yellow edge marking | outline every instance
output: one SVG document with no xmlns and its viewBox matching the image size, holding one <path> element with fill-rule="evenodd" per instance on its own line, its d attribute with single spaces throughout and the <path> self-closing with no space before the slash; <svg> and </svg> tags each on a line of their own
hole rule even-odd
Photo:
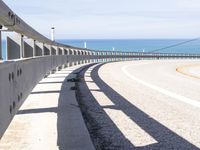
<svg viewBox="0 0 200 150">
<path fill-rule="evenodd" d="M 189 64 L 191 65 L 187 65 L 181 66 L 177 68 L 176 67 L 176 71 L 182 74 L 196 79 L 200 79 L 200 77 L 193 75 L 190 74 L 182 70 L 185 68 L 190 67 L 196 67 L 200 66 L 200 64 Z"/>
</svg>

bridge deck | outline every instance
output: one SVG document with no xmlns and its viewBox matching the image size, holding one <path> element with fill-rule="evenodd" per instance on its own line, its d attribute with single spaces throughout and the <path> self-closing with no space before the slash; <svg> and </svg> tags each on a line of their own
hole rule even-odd
<svg viewBox="0 0 200 150">
<path fill-rule="evenodd" d="M 106 149 L 151 149 L 155 150 L 166 149 L 200 149 L 200 132 L 199 128 L 200 120 L 200 79 L 199 81 L 200 74 L 194 74 L 200 67 L 200 61 L 196 60 L 164 60 L 152 61 L 148 61 L 135 61 L 110 63 L 102 65 L 92 66 L 85 72 L 84 77 L 86 82 L 81 82 L 80 85 L 83 106 L 89 109 L 86 113 L 92 118 L 88 122 L 93 125 L 89 129 L 92 133 L 96 133 L 92 136 L 97 138 L 97 144 L 101 144 Z M 185 74 L 176 71 L 176 68 L 189 65 L 189 68 L 182 67 L 182 70 Z M 98 140 L 99 136 L 102 140 Z M 187 73 L 191 75 L 186 75 Z"/>
<path fill-rule="evenodd" d="M 86 81 L 82 80 L 79 84 L 80 100 L 83 107 L 87 107 L 85 114 L 89 116 L 88 122 L 90 133 L 94 133 L 93 138 L 95 145 L 104 149 L 137 149 L 138 147 L 142 149 L 199 149 L 200 145 L 199 133 L 200 115 L 200 106 L 199 91 L 200 87 L 199 76 L 196 71 L 200 66 L 200 60 L 151 60 L 147 61 L 137 61 L 108 63 L 104 65 L 99 64 L 92 66 L 85 72 L 81 73 Z M 94 149 L 93 145 L 81 114 L 80 109 L 76 101 L 74 91 L 69 90 L 75 84 L 65 80 L 75 76 L 72 72 L 81 66 L 68 68 L 51 75 L 41 81 L 34 89 L 17 114 L 0 142 L 0 149 L 9 149 L 14 150 L 28 149 L 32 150 L 39 149 L 46 149 L 50 150 L 59 149 L 63 150 L 67 149 L 86 150 Z"/>
<path fill-rule="evenodd" d="M 67 79 L 72 78 L 76 75 L 72 73 L 72 72 L 81 66 L 75 66 L 77 67 L 72 67 L 62 70 L 50 75 L 46 78 L 41 81 L 34 89 L 30 95 L 22 106 L 17 114 L 14 118 L 6 132 L 0 142 L 0 149 L 13 149 L 18 150 L 27 149 L 31 150 L 40 149 L 46 149 L 50 150 L 61 149 L 92 150 L 94 149 L 88 132 L 84 122 L 82 118 L 81 112 L 76 100 L 74 91 L 69 89 L 74 86 L 74 83 L 65 81 Z"/>
</svg>

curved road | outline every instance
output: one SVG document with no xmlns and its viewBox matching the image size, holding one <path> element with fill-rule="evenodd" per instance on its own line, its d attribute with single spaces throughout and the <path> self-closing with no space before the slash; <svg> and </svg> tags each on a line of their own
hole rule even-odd
<svg viewBox="0 0 200 150">
<path fill-rule="evenodd" d="M 110 149 L 187 149 L 200 149 L 200 66 L 200 60 L 149 60 L 147 61 L 134 61 L 110 63 L 94 66 L 88 69 L 85 73 L 85 79 L 87 87 L 92 95 L 93 98 L 101 108 L 105 114 L 104 118 L 109 118 L 110 123 L 107 123 L 103 117 L 97 115 L 97 122 L 101 119 L 105 121 L 100 125 L 102 128 L 103 134 L 107 134 L 110 144 L 107 148 Z"/>
</svg>

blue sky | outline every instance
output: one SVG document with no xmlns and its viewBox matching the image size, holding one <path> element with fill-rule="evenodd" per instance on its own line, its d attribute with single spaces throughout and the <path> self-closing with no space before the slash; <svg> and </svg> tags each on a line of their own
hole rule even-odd
<svg viewBox="0 0 200 150">
<path fill-rule="evenodd" d="M 126 38 L 147 38 L 191 38 L 200 36 L 200 0 L 127 0 L 36 0 L 32 1 L 22 0 L 4 0 L 5 3 L 30 25 L 45 36 L 50 37 L 50 29 L 52 26 L 56 27 L 56 38 L 59 39 L 104 39 L 113 38 L 117 39 Z"/>
</svg>

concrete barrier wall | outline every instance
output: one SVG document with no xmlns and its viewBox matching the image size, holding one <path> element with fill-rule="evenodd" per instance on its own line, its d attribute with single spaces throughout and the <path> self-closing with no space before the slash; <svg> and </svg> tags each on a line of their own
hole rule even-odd
<svg viewBox="0 0 200 150">
<path fill-rule="evenodd" d="M 30 93 L 36 84 L 47 74 L 53 69 L 59 66 L 61 66 L 65 63 L 67 63 L 67 57 L 65 56 L 59 55 L 61 56 L 52 56 L 40 57 L 32 59 L 27 59 L 23 60 L 13 61 L 2 63 L 0 65 L 0 119 L 0 137 L 1 137 L 8 126 L 10 122 L 13 117 L 17 112 L 19 108 Z M 78 56 L 73 58 L 78 59 Z"/>
<path fill-rule="evenodd" d="M 0 103 L 0 137 L 1 137 L 9 124 L 12 118 L 12 113 L 11 108 L 12 110 L 13 106 L 11 106 L 12 100 L 14 97 L 15 87 L 14 89 L 15 79 L 14 72 L 15 68 L 14 63 L 7 63 L 5 64 L 1 64 L 0 67 Z"/>
</svg>

